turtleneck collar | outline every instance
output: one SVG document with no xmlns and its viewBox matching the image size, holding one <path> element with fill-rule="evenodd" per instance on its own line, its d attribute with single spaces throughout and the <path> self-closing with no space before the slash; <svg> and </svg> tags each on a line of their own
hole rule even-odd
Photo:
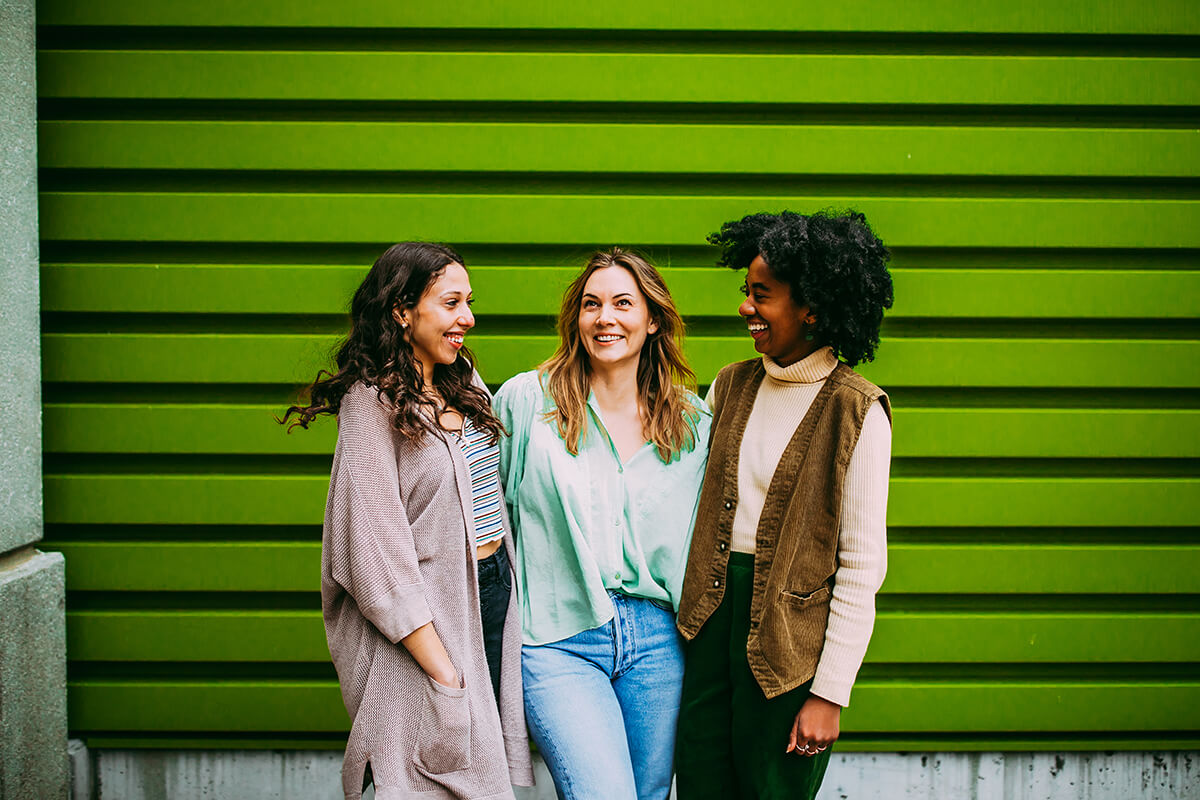
<svg viewBox="0 0 1200 800">
<path fill-rule="evenodd" d="M 768 376 L 777 381 L 787 383 L 815 383 L 825 380 L 831 373 L 837 365 L 838 361 L 834 355 L 831 347 L 827 346 L 819 349 L 801 360 L 786 367 L 780 367 L 768 356 L 763 356 L 763 363 Z"/>
</svg>

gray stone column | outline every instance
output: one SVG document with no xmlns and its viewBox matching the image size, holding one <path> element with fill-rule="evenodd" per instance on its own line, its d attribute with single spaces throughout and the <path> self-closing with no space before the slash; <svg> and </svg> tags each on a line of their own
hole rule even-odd
<svg viewBox="0 0 1200 800">
<path fill-rule="evenodd" d="M 43 532 L 41 452 L 40 350 L 35 41 L 35 0 L 0 0 L 0 204 L 0 501 L 0 798 L 63 798 L 67 797 L 64 563 L 61 555 L 40 553 L 35 547 Z"/>
</svg>

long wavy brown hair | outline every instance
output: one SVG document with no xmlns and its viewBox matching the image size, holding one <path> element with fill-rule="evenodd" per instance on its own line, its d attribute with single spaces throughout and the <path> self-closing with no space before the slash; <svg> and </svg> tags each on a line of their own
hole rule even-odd
<svg viewBox="0 0 1200 800">
<path fill-rule="evenodd" d="M 443 409 L 432 409 L 423 389 L 423 374 L 403 329 L 393 315 L 393 309 L 411 309 L 451 263 L 463 263 L 460 255 L 445 245 L 421 242 L 404 242 L 392 246 L 377 259 L 353 297 L 350 308 L 351 330 L 336 354 L 337 373 L 321 370 L 306 391 L 308 404 L 289 406 L 279 423 L 304 428 L 321 414 L 337 415 L 343 396 L 358 381 L 375 389 L 380 400 L 392 410 L 392 425 L 406 440 L 415 441 L 434 429 L 434 419 Z M 475 427 L 490 432 L 494 443 L 505 431 L 493 413 L 487 393 L 474 383 L 474 358 L 464 346 L 453 364 L 434 366 L 433 383 L 444 403 L 470 419 Z"/>
<path fill-rule="evenodd" d="M 577 455 L 580 442 L 586 431 L 587 401 L 590 391 L 591 364 L 579 330 L 579 317 L 585 287 L 590 276 L 599 269 L 615 266 L 627 269 L 648 301 L 650 317 L 657 325 L 657 331 L 647 336 L 640 357 L 637 374 L 639 405 L 645 412 L 645 430 L 663 462 L 670 462 L 682 451 L 691 450 L 696 444 L 696 428 L 700 414 L 691 399 L 695 388 L 695 377 L 684 356 L 682 345 L 684 323 L 660 274 L 646 259 L 633 252 L 614 247 L 594 254 L 564 294 L 557 325 L 560 343 L 554 355 L 538 367 L 556 407 L 544 417 L 556 421 L 559 434 L 571 455 Z"/>
</svg>

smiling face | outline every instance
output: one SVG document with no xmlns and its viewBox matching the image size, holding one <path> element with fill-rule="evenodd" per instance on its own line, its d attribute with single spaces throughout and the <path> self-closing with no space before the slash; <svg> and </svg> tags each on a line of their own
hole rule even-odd
<svg viewBox="0 0 1200 800">
<path fill-rule="evenodd" d="M 805 340 L 805 326 L 815 322 L 809 306 L 796 304 L 789 286 L 775 277 L 760 254 L 750 263 L 743 291 L 747 296 L 737 311 L 746 321 L 758 352 L 771 357 L 779 366 L 787 366 L 800 360 L 818 348 L 815 342 Z"/>
<path fill-rule="evenodd" d="M 631 361 L 636 364 L 647 337 L 658 330 L 658 326 L 651 316 L 648 302 L 631 272 L 626 268 L 614 265 L 594 270 L 585 283 L 578 318 L 579 333 L 593 367 L 609 367 Z"/>
<path fill-rule="evenodd" d="M 452 364 L 457 358 L 466 333 L 476 323 L 470 308 L 472 290 L 466 269 L 459 263 L 449 263 L 441 274 L 430 283 L 417 303 L 409 309 L 394 308 L 393 314 L 402 325 L 406 325 L 406 336 L 413 349 L 414 356 L 421 364 L 428 384 L 435 364 Z"/>
</svg>

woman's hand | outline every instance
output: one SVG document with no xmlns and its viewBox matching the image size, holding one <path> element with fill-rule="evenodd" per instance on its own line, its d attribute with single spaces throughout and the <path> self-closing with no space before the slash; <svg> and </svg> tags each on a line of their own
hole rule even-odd
<svg viewBox="0 0 1200 800">
<path fill-rule="evenodd" d="M 462 682 L 442 642 L 435 631 L 432 623 L 426 623 L 401 640 L 401 644 L 406 648 L 429 677 L 441 685 L 452 688 L 461 688 Z"/>
<path fill-rule="evenodd" d="M 810 695 L 797 714 L 791 730 L 788 744 L 785 752 L 789 753 L 794 752 L 800 755 L 811 756 L 823 751 L 838 738 L 840 731 L 840 706 L 815 695 Z"/>
</svg>

